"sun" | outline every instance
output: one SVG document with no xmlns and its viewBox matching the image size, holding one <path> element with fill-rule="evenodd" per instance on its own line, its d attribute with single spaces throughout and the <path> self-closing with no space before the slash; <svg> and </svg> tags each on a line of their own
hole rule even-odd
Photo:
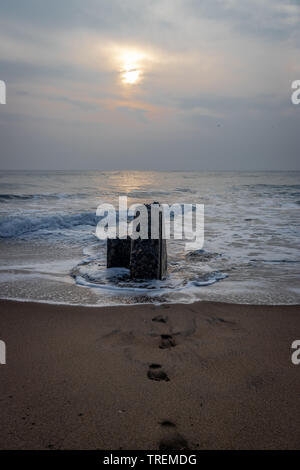
<svg viewBox="0 0 300 470">
<path fill-rule="evenodd" d="M 138 82 L 141 74 L 141 71 L 137 69 L 130 69 L 128 70 L 124 70 L 122 73 L 122 79 L 123 83 L 132 84 L 134 84 Z"/>
<path fill-rule="evenodd" d="M 132 84 L 130 85 L 136 84 L 141 81 L 143 73 L 143 68 L 142 64 L 145 57 L 144 53 L 134 50 L 125 50 L 121 55 L 120 59 L 121 63 L 121 79 L 124 84 Z"/>
</svg>

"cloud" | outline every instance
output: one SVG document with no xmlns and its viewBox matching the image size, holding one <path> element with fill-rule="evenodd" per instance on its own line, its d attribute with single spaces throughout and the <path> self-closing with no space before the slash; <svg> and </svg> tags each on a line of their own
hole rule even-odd
<svg viewBox="0 0 300 470">
<path fill-rule="evenodd" d="M 120 106 L 115 109 L 124 113 L 130 117 L 134 117 L 137 121 L 144 123 L 146 123 L 148 122 L 147 115 L 147 110 L 144 109 L 127 106 Z"/>
<path fill-rule="evenodd" d="M 232 29 L 244 34 L 261 35 L 269 38 L 273 40 L 287 38 L 293 35 L 299 28 L 300 12 L 300 6 L 298 1 L 282 0 L 251 0 L 247 1 L 235 0 L 208 0 L 201 2 L 194 0 L 186 0 L 185 4 L 186 8 L 198 16 L 204 16 L 208 18 L 218 19 L 219 21 L 229 23 Z"/>
<path fill-rule="evenodd" d="M 94 0 L 45 1 L 41 0 L 11 0 L 1 5 L 0 32 L 0 78 L 7 82 L 8 103 L 2 113 L 0 132 L 3 164 L 25 165 L 39 164 L 32 152 L 40 152 L 40 167 L 45 167 L 53 148 L 53 165 L 63 162 L 66 167 L 79 164 L 80 152 L 84 152 L 86 165 L 91 166 L 111 163 L 116 168 L 120 162 L 146 167 L 152 159 L 156 166 L 179 165 L 181 151 L 190 165 L 202 165 L 201 155 L 211 155 L 216 169 L 218 163 L 231 166 L 240 159 L 240 167 L 247 167 L 253 140 L 257 153 L 261 147 L 262 163 L 272 166 L 272 151 L 276 161 L 294 167 L 300 139 L 293 133 L 296 110 L 290 108 L 290 84 L 300 72 L 300 1 L 272 0 Z M 119 73 L 124 65 L 120 57 L 133 51 L 138 52 L 142 80 L 136 85 L 124 86 Z M 288 145 L 285 159 L 280 154 L 279 137 Z M 13 145 L 9 130 L 14 127 Z M 272 125 L 278 130 L 275 136 Z"/>
</svg>

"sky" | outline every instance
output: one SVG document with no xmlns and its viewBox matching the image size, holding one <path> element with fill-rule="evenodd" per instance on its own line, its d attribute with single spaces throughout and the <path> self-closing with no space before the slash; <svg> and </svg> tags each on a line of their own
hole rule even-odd
<svg viewBox="0 0 300 470">
<path fill-rule="evenodd" d="M 2 0 L 0 6 L 0 80 L 5 80 L 7 91 L 7 105 L 0 104 L 0 169 L 73 170 L 89 169 L 110 170 L 250 170 L 300 170 L 300 107 L 291 103 L 291 83 L 300 77 L 300 0 L 51 0 Z"/>
</svg>

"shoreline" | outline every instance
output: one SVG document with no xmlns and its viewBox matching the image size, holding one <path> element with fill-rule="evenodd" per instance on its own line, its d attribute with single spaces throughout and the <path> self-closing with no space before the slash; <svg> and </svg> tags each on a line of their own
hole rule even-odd
<svg viewBox="0 0 300 470">
<path fill-rule="evenodd" d="M 84 308 L 97 308 L 101 309 L 118 308 L 125 308 L 143 306 L 149 306 L 162 307 L 165 305 L 170 306 L 189 306 L 197 304 L 212 304 L 233 306 L 248 307 L 300 307 L 300 303 L 266 304 L 262 303 L 260 304 L 240 303 L 220 301 L 210 300 L 197 300 L 189 302 L 165 302 L 161 303 L 151 302 L 134 303 L 130 304 L 74 304 L 70 303 L 58 302 L 46 300 L 36 300 L 20 298 L 0 298 L 0 307 L 1 309 L 1 304 L 6 302 L 20 304 L 45 305 L 61 307 Z"/>
<path fill-rule="evenodd" d="M 291 343 L 300 336 L 300 305 L 275 306 L 198 302 L 191 304 L 147 304 L 91 308 L 90 307 L 0 300 L 0 339 L 6 342 L 7 364 L 0 366 L 1 449 L 94 449 L 115 450 L 248 449 L 299 449 L 300 435 L 299 423 L 300 415 L 300 367 L 291 363 Z"/>
</svg>

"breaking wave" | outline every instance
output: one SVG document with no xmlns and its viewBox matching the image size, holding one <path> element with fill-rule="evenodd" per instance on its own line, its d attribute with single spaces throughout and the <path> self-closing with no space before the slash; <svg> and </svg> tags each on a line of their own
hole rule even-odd
<svg viewBox="0 0 300 470">
<path fill-rule="evenodd" d="M 0 218 L 0 238 L 13 238 L 41 230 L 47 230 L 54 231 L 60 229 L 69 229 L 81 225 L 96 226 L 97 222 L 99 219 L 94 212 L 84 212 L 77 214 L 66 214 L 46 216 L 45 215 L 37 216 L 4 216 Z"/>
<path fill-rule="evenodd" d="M 53 193 L 30 194 L 11 194 L 7 193 L 9 194 L 0 194 L 0 203 L 2 202 L 3 203 L 16 200 L 16 201 L 20 200 L 21 201 L 29 200 L 52 199 L 70 199 L 79 198 L 87 196 L 87 194 L 81 193 L 82 194 Z"/>
</svg>

